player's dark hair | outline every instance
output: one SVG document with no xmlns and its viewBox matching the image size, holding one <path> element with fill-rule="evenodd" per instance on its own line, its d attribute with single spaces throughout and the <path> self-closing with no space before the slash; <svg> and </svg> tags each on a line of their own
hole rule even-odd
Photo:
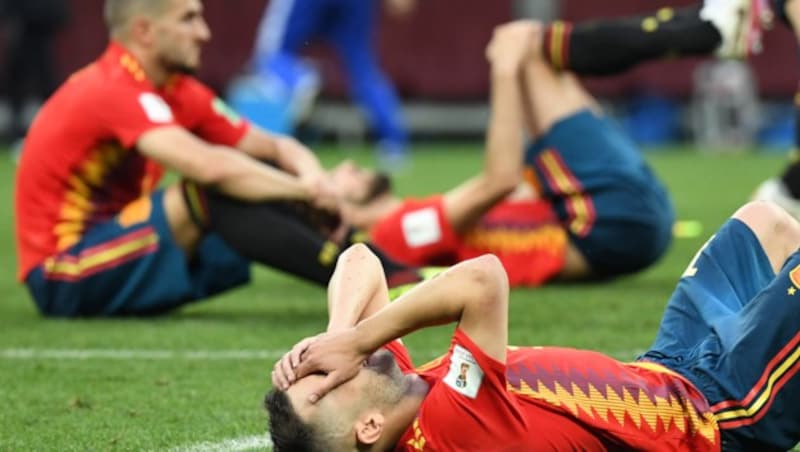
<svg viewBox="0 0 800 452">
<path fill-rule="evenodd" d="M 285 391 L 273 389 L 266 395 L 264 404 L 269 416 L 268 426 L 275 452 L 289 451 L 294 452 L 323 452 L 327 449 L 321 445 L 315 437 L 313 428 L 307 423 L 302 420 L 294 409 Z"/>
<path fill-rule="evenodd" d="M 391 191 L 392 185 L 392 181 L 390 175 L 384 172 L 377 172 L 369 185 L 366 193 L 362 201 L 364 205 Z"/>
</svg>

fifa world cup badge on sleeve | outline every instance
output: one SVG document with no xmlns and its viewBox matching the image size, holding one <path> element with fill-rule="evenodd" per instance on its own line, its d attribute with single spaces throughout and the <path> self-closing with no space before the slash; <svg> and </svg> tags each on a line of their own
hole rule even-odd
<svg viewBox="0 0 800 452">
<path fill-rule="evenodd" d="M 455 345 L 451 358 L 449 370 L 443 381 L 450 387 L 461 394 L 473 399 L 476 398 L 479 389 L 482 383 L 484 373 L 470 352 L 459 345 Z"/>
<path fill-rule="evenodd" d="M 441 239 L 442 235 L 441 229 L 435 208 L 426 208 L 420 210 L 408 213 L 402 217 L 402 225 L 403 233 L 407 243 L 411 247 L 420 247 L 432 244 L 437 242 Z"/>
<path fill-rule="evenodd" d="M 153 93 L 146 92 L 139 95 L 139 102 L 149 120 L 154 123 L 168 123 L 173 122 L 174 118 L 171 110 L 167 103 L 159 96 Z"/>
</svg>

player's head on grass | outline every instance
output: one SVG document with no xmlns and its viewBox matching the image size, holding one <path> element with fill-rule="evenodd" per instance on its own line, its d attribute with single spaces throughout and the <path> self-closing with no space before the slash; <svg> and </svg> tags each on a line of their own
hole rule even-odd
<svg viewBox="0 0 800 452">
<path fill-rule="evenodd" d="M 203 3 L 199 0 L 106 0 L 104 14 L 111 38 L 121 43 L 138 58 L 149 76 L 152 71 L 160 76 L 176 73 L 193 73 L 199 68 L 202 46 L 210 39 L 211 34 L 203 15 Z"/>
<path fill-rule="evenodd" d="M 416 375 L 404 376 L 390 351 L 380 350 L 368 359 L 356 377 L 337 387 L 313 404 L 309 402 L 309 397 L 325 376 L 317 374 L 312 374 L 298 380 L 285 391 L 274 389 L 266 395 L 265 406 L 269 415 L 269 428 L 275 451 L 331 451 L 382 450 L 388 447 L 407 426 L 397 422 L 393 414 L 402 401 L 419 405 L 421 401 L 415 389 Z"/>
<path fill-rule="evenodd" d="M 385 173 L 362 167 L 350 160 L 345 160 L 332 169 L 330 172 L 333 181 L 343 200 L 348 203 L 357 206 L 365 206 L 369 204 L 373 201 L 385 195 L 391 194 L 392 188 L 391 180 L 389 175 Z"/>
</svg>

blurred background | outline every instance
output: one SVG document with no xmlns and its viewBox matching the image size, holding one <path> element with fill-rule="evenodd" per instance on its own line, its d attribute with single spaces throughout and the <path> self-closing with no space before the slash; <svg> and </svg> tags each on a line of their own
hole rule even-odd
<svg viewBox="0 0 800 452">
<path fill-rule="evenodd" d="M 745 63 L 688 59 L 650 63 L 617 77 L 586 80 L 591 92 L 600 97 L 631 135 L 644 146 L 655 147 L 681 142 L 698 144 L 701 149 L 725 150 L 753 147 L 782 151 L 792 147 L 792 100 L 800 78 L 796 43 L 791 33 L 780 23 L 766 35 L 764 52 Z M 681 6 L 693 3 L 685 0 L 643 2 L 636 0 L 418 0 L 413 12 L 399 19 L 380 12 L 375 43 L 380 66 L 398 91 L 411 140 L 480 138 L 486 125 L 488 68 L 483 53 L 494 26 L 517 17 L 533 17 L 544 20 L 559 18 L 575 21 L 648 12 L 663 6 Z M 3 79 L 0 88 L 0 130 L 7 145 L 19 139 L 42 99 L 67 76 L 99 55 L 108 41 L 102 18 L 103 0 L 0 0 L 0 63 Z M 269 1 L 261 0 L 205 0 L 206 16 L 214 36 L 206 48 L 200 78 L 239 106 L 257 107 L 246 113 L 258 121 L 258 96 L 236 81 L 250 69 L 258 25 Z M 370 143 L 373 138 L 361 112 L 348 100 L 346 80 L 339 60 L 324 42 L 309 41 L 302 51 L 318 74 L 322 87 L 315 105 L 296 131 L 306 141 L 349 145 Z"/>
</svg>

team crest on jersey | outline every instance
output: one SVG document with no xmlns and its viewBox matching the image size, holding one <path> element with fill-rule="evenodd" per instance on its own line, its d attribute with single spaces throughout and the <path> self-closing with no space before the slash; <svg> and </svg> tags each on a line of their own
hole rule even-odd
<svg viewBox="0 0 800 452">
<path fill-rule="evenodd" d="M 454 390 L 472 399 L 476 398 L 479 389 L 482 383 L 484 374 L 474 357 L 468 350 L 459 345 L 455 345 L 451 358 L 449 370 L 443 381 Z"/>
<path fill-rule="evenodd" d="M 148 118 L 151 122 L 158 123 L 171 123 L 174 119 L 171 109 L 163 99 L 156 94 L 147 92 L 141 94 L 139 97 L 139 102 Z"/>
<path fill-rule="evenodd" d="M 789 276 L 790 279 L 794 286 L 800 288 L 800 265 L 799 265 L 794 268 L 794 269 L 790 271 Z"/>
</svg>

